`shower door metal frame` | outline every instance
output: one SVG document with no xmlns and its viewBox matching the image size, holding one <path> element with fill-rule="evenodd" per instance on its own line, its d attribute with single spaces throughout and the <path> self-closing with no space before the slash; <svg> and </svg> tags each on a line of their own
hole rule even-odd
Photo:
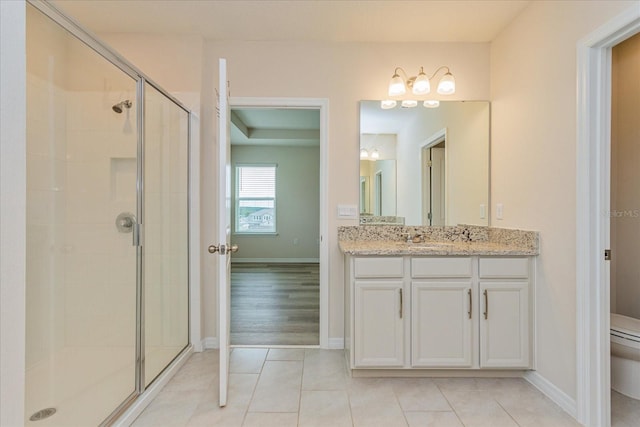
<svg viewBox="0 0 640 427">
<path fill-rule="evenodd" d="M 136 81 L 137 156 L 136 193 L 137 202 L 136 213 L 138 220 L 134 227 L 134 235 L 133 240 L 136 247 L 136 339 L 134 392 L 125 399 L 99 426 L 108 426 L 114 423 L 139 397 L 146 390 L 144 374 L 145 357 L 144 308 L 144 222 L 144 178 L 144 159 L 145 139 L 144 122 L 145 84 L 149 84 L 187 114 L 187 152 L 190 153 L 191 135 L 191 111 L 179 101 L 128 61 L 99 40 L 95 35 L 50 3 L 43 0 L 25 0 L 30 4 L 81 42 Z M 191 294 L 190 271 L 190 233 L 191 181 L 190 177 L 191 165 L 191 158 L 187 155 L 187 266 L 187 301 L 190 301 Z M 156 378 L 192 347 L 191 338 L 191 306 L 189 302 L 187 313 L 187 344 L 171 361 Z"/>
</svg>

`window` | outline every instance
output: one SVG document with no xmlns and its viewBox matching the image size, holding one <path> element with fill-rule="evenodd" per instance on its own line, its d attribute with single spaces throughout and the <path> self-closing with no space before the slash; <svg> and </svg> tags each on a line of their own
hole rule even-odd
<svg viewBox="0 0 640 427">
<path fill-rule="evenodd" d="M 276 165 L 236 165 L 235 215 L 235 233 L 276 233 L 276 210 L 275 206 L 276 186 Z"/>
</svg>

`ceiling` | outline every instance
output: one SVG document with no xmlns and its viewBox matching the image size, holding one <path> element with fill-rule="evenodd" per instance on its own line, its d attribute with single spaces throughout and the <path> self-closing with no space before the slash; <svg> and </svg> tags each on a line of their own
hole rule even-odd
<svg viewBox="0 0 640 427">
<path fill-rule="evenodd" d="M 96 33 L 140 33 L 200 35 L 209 39 L 243 41 L 294 41 L 369 42 L 488 42 L 494 39 L 506 25 L 531 2 L 520 0 L 446 0 L 442 1 L 364 0 L 219 0 L 131 0 L 125 1 L 103 0 L 52 0 L 53 3 L 80 22 L 83 26 Z"/>
<path fill-rule="evenodd" d="M 298 146 L 319 146 L 320 130 L 320 111 L 315 109 L 243 108 L 231 110 L 231 145 L 238 145 Z"/>
</svg>

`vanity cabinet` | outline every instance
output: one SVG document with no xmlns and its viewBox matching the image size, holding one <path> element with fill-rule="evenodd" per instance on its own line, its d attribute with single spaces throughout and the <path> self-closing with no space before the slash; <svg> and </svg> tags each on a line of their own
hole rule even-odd
<svg viewBox="0 0 640 427">
<path fill-rule="evenodd" d="M 351 368 L 494 369 L 527 369 L 531 367 L 531 339 L 530 298 L 532 273 L 532 257 L 420 256 L 347 256 L 347 277 L 350 281 L 347 291 L 346 323 L 350 329 L 346 334 L 350 341 L 344 346 L 349 350 Z"/>
<path fill-rule="evenodd" d="M 451 367 L 468 368 L 472 367 L 472 343 L 473 285 L 472 281 L 473 271 L 473 261 L 471 257 L 410 257 L 411 273 L 411 367 Z"/>
<path fill-rule="evenodd" d="M 479 258 L 479 286 L 482 308 L 480 319 L 480 366 L 488 368 L 508 368 L 529 367 L 530 344 L 529 284 L 530 268 L 528 258 Z"/>
<path fill-rule="evenodd" d="M 352 336 L 355 341 L 353 345 L 354 357 L 358 366 L 365 367 L 402 367 L 404 363 L 404 280 L 404 260 L 400 257 L 386 258 L 382 257 L 354 258 L 353 269 L 354 273 L 353 312 L 354 331 L 359 331 Z"/>
</svg>

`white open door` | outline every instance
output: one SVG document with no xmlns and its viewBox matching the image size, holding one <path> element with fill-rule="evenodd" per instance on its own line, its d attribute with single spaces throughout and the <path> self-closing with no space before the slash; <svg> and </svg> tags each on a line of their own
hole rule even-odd
<svg viewBox="0 0 640 427">
<path fill-rule="evenodd" d="M 209 247 L 209 252 L 219 254 L 218 261 L 218 332 L 220 353 L 219 358 L 219 406 L 225 406 L 227 402 L 229 370 L 229 361 L 230 347 L 229 343 L 230 331 L 230 268 L 231 252 L 237 251 L 237 247 L 230 245 L 230 235 L 231 221 L 230 216 L 231 196 L 230 141 L 229 129 L 230 125 L 228 83 L 226 65 L 226 60 L 221 58 L 219 62 L 218 121 L 218 157 L 219 161 L 218 214 L 219 225 L 218 229 L 219 245 L 213 245 Z"/>
</svg>

